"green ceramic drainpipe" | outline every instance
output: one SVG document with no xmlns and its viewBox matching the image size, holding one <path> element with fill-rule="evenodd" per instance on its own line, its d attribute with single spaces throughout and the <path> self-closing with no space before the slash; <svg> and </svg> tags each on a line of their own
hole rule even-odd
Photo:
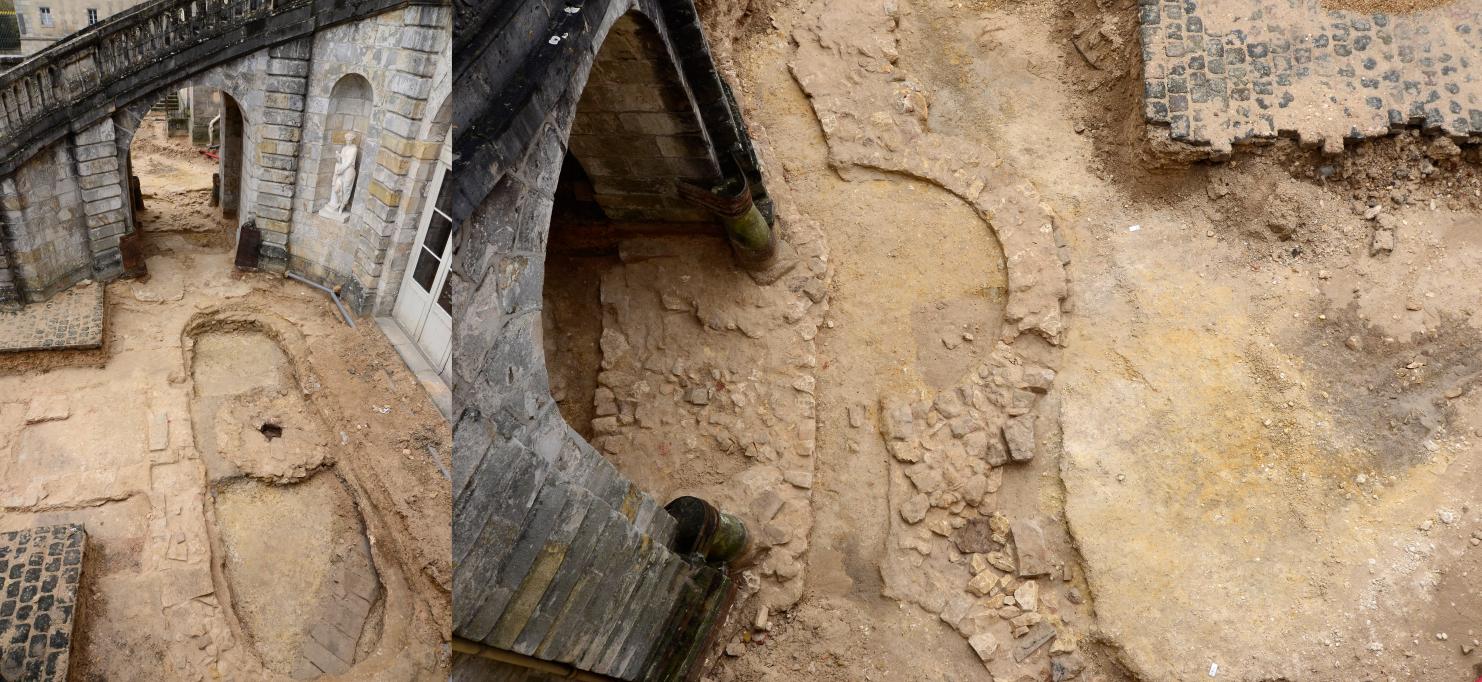
<svg viewBox="0 0 1482 682">
<path fill-rule="evenodd" d="M 762 269 L 771 264 L 777 249 L 776 234 L 754 202 L 749 185 L 743 176 L 736 176 L 710 188 L 706 188 L 686 183 L 680 185 L 680 192 L 682 196 L 712 212 L 723 226 L 740 264 L 749 269 Z"/>
<path fill-rule="evenodd" d="M 672 500 L 665 508 L 675 519 L 677 523 L 672 549 L 683 555 L 698 555 L 710 564 L 729 564 L 745 556 L 750 548 L 749 533 L 744 523 L 737 517 L 721 511 L 704 500 L 689 495 Z"/>
</svg>

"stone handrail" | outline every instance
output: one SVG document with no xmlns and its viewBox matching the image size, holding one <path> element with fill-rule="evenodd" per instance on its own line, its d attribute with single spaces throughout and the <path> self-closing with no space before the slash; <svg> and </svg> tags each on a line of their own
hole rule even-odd
<svg viewBox="0 0 1482 682">
<path fill-rule="evenodd" d="M 7 174 L 45 145 L 133 99 L 151 95 L 163 87 L 250 52 L 308 35 L 327 26 L 370 16 L 408 5 L 446 5 L 446 0 L 154 0 L 128 9 L 46 48 L 0 76 L 0 175 Z"/>
</svg>

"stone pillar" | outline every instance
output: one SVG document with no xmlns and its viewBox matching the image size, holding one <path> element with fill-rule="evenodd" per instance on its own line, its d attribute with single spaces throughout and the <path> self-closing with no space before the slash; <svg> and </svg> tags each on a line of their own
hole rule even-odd
<svg viewBox="0 0 1482 682">
<path fill-rule="evenodd" d="M 72 144 L 91 254 L 93 274 L 96 279 L 107 280 L 122 275 L 123 267 L 119 243 L 127 228 L 127 217 L 124 206 L 123 177 L 113 118 L 107 117 L 89 126 L 74 135 Z"/>
<path fill-rule="evenodd" d="M 247 208 L 256 212 L 258 227 L 263 231 L 259 265 L 262 269 L 281 272 L 288 268 L 288 236 L 293 216 L 293 202 L 299 159 L 299 144 L 304 121 L 309 63 L 312 52 L 312 39 L 302 39 L 270 48 L 263 117 L 257 151 L 259 178 L 256 206 Z"/>
<path fill-rule="evenodd" d="M 447 7 L 413 6 L 402 10 L 401 46 L 383 103 L 381 135 L 374 165 L 371 169 L 363 222 L 365 229 L 360 233 L 352 268 L 352 279 L 347 297 L 357 312 L 367 313 L 373 306 L 383 281 L 391 238 L 400 222 L 401 212 L 410 192 L 420 191 L 411 174 L 417 160 L 435 164 L 442 142 L 419 139 L 426 119 L 437 114 L 429 109 L 434 76 L 447 48 L 451 13 Z"/>
</svg>

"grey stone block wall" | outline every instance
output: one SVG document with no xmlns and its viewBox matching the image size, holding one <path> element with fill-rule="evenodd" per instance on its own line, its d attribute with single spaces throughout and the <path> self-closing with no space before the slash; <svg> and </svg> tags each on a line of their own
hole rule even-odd
<svg viewBox="0 0 1482 682">
<path fill-rule="evenodd" d="M 464 9 L 456 35 L 486 35 L 486 42 L 461 47 L 474 57 L 458 83 L 454 218 L 462 223 L 455 267 L 455 304 L 460 320 L 454 335 L 454 401 L 463 407 L 455 424 L 454 491 L 455 635 L 491 646 L 628 680 L 680 680 L 699 657 L 711 630 L 726 609 L 733 585 L 722 570 L 685 559 L 669 549 L 675 522 L 658 502 L 637 489 L 564 422 L 550 393 L 540 335 L 545 254 L 555 187 L 567 150 L 584 89 L 609 88 L 613 96 L 597 104 L 601 114 L 658 113 L 698 140 L 714 141 L 713 130 L 735 124 L 729 116 L 705 118 L 704 109 L 675 110 L 681 100 L 710 101 L 690 89 L 693 78 L 666 80 L 675 63 L 650 59 L 646 74 L 643 55 L 673 57 L 666 18 L 677 13 L 654 4 L 635 7 L 644 17 L 613 29 L 636 5 L 615 0 L 594 0 L 571 12 L 538 1 L 517 7 Z M 640 112 L 626 108 L 623 88 L 659 85 L 685 88 Z M 598 76 L 592 64 L 614 34 L 617 59 Z M 455 668 L 455 678 L 481 679 L 472 662 Z M 714 77 L 714 66 L 703 49 L 689 56 Z M 677 15 L 696 20 L 686 0 L 669 3 L 688 10 Z M 686 149 L 714 159 L 716 146 Z M 674 166 L 653 175 L 673 182 Z M 501 60 L 523 59 L 516 69 Z M 640 35 L 645 21 L 654 33 Z"/>
<path fill-rule="evenodd" d="M 204 147 L 211 144 L 210 125 L 212 119 L 222 114 L 222 104 L 215 99 L 211 90 L 204 88 L 189 88 L 189 99 L 190 133 L 192 144 Z M 220 126 L 222 122 L 218 121 L 217 135 L 220 136 Z"/>
</svg>

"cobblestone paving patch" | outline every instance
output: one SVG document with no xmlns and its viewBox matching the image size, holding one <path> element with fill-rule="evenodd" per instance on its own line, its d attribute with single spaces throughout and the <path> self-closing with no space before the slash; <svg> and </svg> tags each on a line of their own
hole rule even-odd
<svg viewBox="0 0 1482 682">
<path fill-rule="evenodd" d="M 101 347 L 103 340 L 105 288 L 97 283 L 76 287 L 55 296 L 46 302 L 29 305 L 16 312 L 0 312 L 0 352 L 72 349 L 91 349 Z"/>
<path fill-rule="evenodd" d="M 0 534 L 0 681 L 66 681 L 71 641 L 71 630 L 86 538 L 83 528 L 77 525 L 54 525 Z"/>
<path fill-rule="evenodd" d="M 1139 0 L 1147 121 L 1168 126 L 1173 139 L 1208 148 L 1216 157 L 1228 155 L 1234 143 L 1285 136 L 1298 137 L 1302 143 L 1340 152 L 1345 138 L 1360 139 L 1386 135 L 1398 128 L 1417 125 L 1430 132 L 1459 138 L 1482 134 L 1482 87 L 1473 75 L 1482 57 L 1482 1 L 1464 0 L 1436 9 L 1403 15 L 1371 14 L 1325 9 L 1318 0 Z"/>
</svg>

